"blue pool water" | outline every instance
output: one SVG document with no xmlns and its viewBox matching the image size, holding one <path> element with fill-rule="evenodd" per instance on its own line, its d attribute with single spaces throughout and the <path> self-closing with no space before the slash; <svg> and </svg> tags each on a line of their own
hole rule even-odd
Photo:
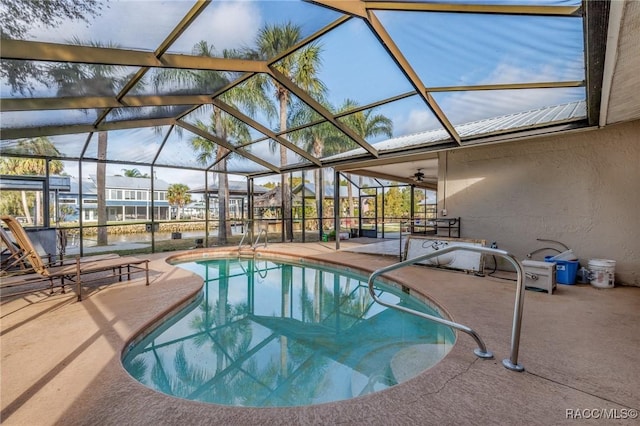
<svg viewBox="0 0 640 426">
<path fill-rule="evenodd" d="M 152 389 L 181 398 L 226 405 L 259 407 L 309 405 L 346 399 L 382 390 L 412 377 L 435 364 L 449 351 L 455 336 L 449 328 L 376 304 L 369 295 L 366 278 L 347 272 L 306 264 L 292 264 L 260 259 L 216 259 L 177 265 L 201 275 L 206 282 L 202 293 L 194 302 L 160 324 L 142 339 L 129 348 L 122 360 L 126 370 L 135 378 Z M 433 309 L 395 288 L 379 284 L 375 289 L 383 300 L 437 316 Z"/>
</svg>

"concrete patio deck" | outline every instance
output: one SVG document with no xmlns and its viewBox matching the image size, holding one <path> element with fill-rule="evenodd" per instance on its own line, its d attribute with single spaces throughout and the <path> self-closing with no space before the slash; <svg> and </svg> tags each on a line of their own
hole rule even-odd
<svg viewBox="0 0 640 426">
<path fill-rule="evenodd" d="M 246 408 L 219 406 L 177 399 L 148 389 L 129 376 L 120 363 L 121 353 L 134 334 L 200 290 L 202 278 L 166 263 L 166 253 L 149 256 L 151 285 L 145 287 L 143 278 L 95 289 L 83 302 L 76 302 L 74 292 L 49 296 L 39 292 L 1 300 L 1 423 L 9 425 L 152 425 L 218 424 L 223 425 L 319 424 L 398 425 L 435 424 L 441 425 L 550 424 L 575 423 L 576 416 L 601 418 L 593 424 L 637 424 L 636 416 L 640 407 L 640 288 L 624 287 L 602 290 L 587 285 L 559 286 L 553 295 L 526 291 L 519 362 L 526 368 L 524 373 L 509 372 L 500 362 L 509 355 L 515 288 L 513 281 L 417 267 L 409 267 L 391 274 L 398 282 L 430 297 L 447 311 L 452 319 L 475 328 L 496 358 L 482 361 L 473 355 L 474 343 L 469 336 L 460 333 L 451 352 L 440 363 L 407 382 L 368 396 L 316 406 L 288 408 Z M 394 258 L 344 251 L 335 252 L 331 243 L 271 244 L 266 251 L 331 262 L 369 271 L 394 262 Z M 342 242 L 343 249 L 357 243 Z"/>
</svg>

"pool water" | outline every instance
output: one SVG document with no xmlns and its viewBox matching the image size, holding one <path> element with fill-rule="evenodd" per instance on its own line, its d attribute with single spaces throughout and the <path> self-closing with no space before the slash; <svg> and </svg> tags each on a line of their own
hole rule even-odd
<svg viewBox="0 0 640 426">
<path fill-rule="evenodd" d="M 292 264 L 260 259 L 216 259 L 177 265 L 202 275 L 205 281 L 203 292 L 194 302 L 160 324 L 142 339 L 129 348 L 123 359 L 124 368 L 135 378 L 152 389 L 181 398 L 225 405 L 261 407 L 310 405 L 351 398 L 382 390 L 415 376 L 444 357 L 454 343 L 454 333 L 448 328 L 375 303 L 368 293 L 367 278 L 344 271 L 329 269 L 309 264 Z M 395 288 L 379 284 L 375 290 L 383 300 L 435 315 L 434 309 Z"/>
</svg>

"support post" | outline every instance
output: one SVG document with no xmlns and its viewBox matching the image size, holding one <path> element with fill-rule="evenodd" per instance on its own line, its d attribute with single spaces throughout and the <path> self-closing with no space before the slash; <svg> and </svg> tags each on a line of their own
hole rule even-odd
<svg viewBox="0 0 640 426">
<path fill-rule="evenodd" d="M 305 188 L 306 190 L 305 179 L 305 172 L 303 169 L 301 173 L 302 178 L 302 182 L 301 199 L 302 203 L 301 218 L 302 221 L 301 226 L 301 233 L 302 243 L 306 242 L 305 227 L 305 223 L 306 217 L 305 213 L 306 207 L 306 193 Z"/>
<path fill-rule="evenodd" d="M 152 253 L 155 253 L 155 243 L 154 220 L 155 216 L 154 197 L 154 180 L 155 182 L 154 173 L 154 168 L 152 163 L 150 170 L 150 178 L 151 182 L 150 186 L 151 208 L 151 247 Z"/>
<path fill-rule="evenodd" d="M 205 194 L 204 192 L 205 200 L 205 242 L 204 247 L 210 247 L 209 240 L 209 222 L 210 220 L 209 216 L 210 208 L 210 200 L 208 180 L 208 170 L 205 170 L 204 182 L 205 184 Z"/>
<path fill-rule="evenodd" d="M 83 218 L 84 214 L 83 207 L 83 194 L 82 181 L 83 177 L 82 170 L 82 161 L 80 160 L 78 161 L 79 179 L 78 185 L 79 193 L 79 252 L 79 256 L 83 257 Z"/>
<path fill-rule="evenodd" d="M 316 188 L 316 192 L 320 190 L 320 202 L 319 211 L 317 212 L 318 216 L 319 230 L 319 241 L 322 241 L 323 231 L 323 214 L 324 192 L 324 169 L 320 169 L 318 186 L 320 188 Z"/>
<path fill-rule="evenodd" d="M 340 172 L 336 170 L 334 173 L 334 219 L 335 243 L 336 250 L 340 250 L 340 238 L 339 234 L 340 228 L 340 181 L 339 183 L 340 176 Z"/>
</svg>

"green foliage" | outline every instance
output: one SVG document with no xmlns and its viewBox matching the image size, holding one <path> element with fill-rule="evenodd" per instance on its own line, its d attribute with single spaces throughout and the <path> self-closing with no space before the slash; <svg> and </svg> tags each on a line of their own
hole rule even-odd
<svg viewBox="0 0 640 426">
<path fill-rule="evenodd" d="M 83 20 L 88 22 L 89 18 L 98 15 L 102 7 L 102 3 L 97 0 L 85 0 L 81 1 L 73 0 L 57 0 L 35 1 L 13 0 L 2 0 L 3 7 L 0 11 L 0 19 L 3 24 L 1 30 L 2 38 L 23 38 L 27 33 L 29 27 L 38 26 L 44 26 L 52 28 L 59 26 L 64 19 L 75 20 Z"/>
<path fill-rule="evenodd" d="M 365 140 L 372 137 L 383 135 L 389 137 L 393 136 L 393 123 L 391 119 L 381 114 L 374 114 L 376 108 L 372 108 L 364 111 L 360 111 L 347 115 L 339 120 L 344 123 L 358 135 Z M 346 99 L 342 105 L 338 108 L 338 112 L 341 113 L 357 109 L 359 105 L 355 100 L 350 99 Z M 342 151 L 355 148 L 356 146 L 354 142 L 350 141 L 348 148 L 342 148 Z"/>
<path fill-rule="evenodd" d="M 298 177 L 294 176 L 293 178 L 292 176 L 291 183 L 292 187 L 296 187 L 302 184 L 303 182 L 302 177 Z"/>
<path fill-rule="evenodd" d="M 39 204 L 36 193 L 31 191 L 3 191 L 0 200 L 0 212 L 16 216 L 25 216 L 28 223 L 32 223 L 31 213 L 35 206 Z M 45 176 L 47 168 L 46 160 L 38 158 L 1 157 L 0 162 L 0 174 L 11 175 L 28 175 Z M 35 138 L 18 140 L 15 147 L 4 151 L 7 153 L 48 157 L 61 157 L 60 153 L 46 136 Z M 61 174 L 65 166 L 60 160 L 49 160 L 49 174 Z M 42 207 L 40 204 L 37 209 L 40 214 Z"/>
<path fill-rule="evenodd" d="M 147 174 L 148 173 L 142 174 L 139 169 L 135 168 L 133 169 L 121 169 L 123 172 L 125 177 L 142 178 L 147 178 L 151 177 Z"/>
<path fill-rule="evenodd" d="M 6 214 L 14 216 L 20 216 L 24 215 L 22 205 L 21 196 L 20 192 L 16 191 L 5 191 L 0 191 L 0 211 L 2 214 Z M 27 199 L 28 205 L 32 207 L 34 203 L 34 198 L 33 193 L 27 193 Z"/>
<path fill-rule="evenodd" d="M 2 157 L 0 160 L 0 173 L 11 175 L 37 175 L 42 176 L 46 175 L 46 162 L 44 159 L 34 158 Z M 19 155 L 30 155 L 46 157 L 61 157 L 60 153 L 48 137 L 39 137 L 35 138 L 19 140 L 14 148 L 4 152 Z M 59 160 L 51 160 L 49 163 L 49 170 L 50 174 L 59 174 L 63 171 L 64 167 L 63 163 Z"/>
<path fill-rule="evenodd" d="M 401 192 L 398 187 L 392 187 L 387 190 L 385 194 L 384 200 L 385 204 L 385 216 L 390 217 L 401 217 L 409 214 L 409 207 L 408 203 L 405 203 Z"/>
<path fill-rule="evenodd" d="M 61 222 L 65 222 L 68 216 L 72 216 L 75 212 L 74 208 L 72 206 L 65 204 L 61 204 L 58 209 L 58 221 Z"/>
<path fill-rule="evenodd" d="M 288 54 L 276 62 L 272 64 L 273 68 L 310 95 L 317 99 L 323 97 L 326 92 L 326 86 L 318 77 L 321 64 L 321 56 L 322 48 L 319 44 L 312 42 Z M 266 25 L 259 30 L 256 42 L 257 49 L 254 53 L 255 59 L 260 59 L 268 61 L 295 47 L 303 38 L 301 27 L 289 22 L 282 24 Z M 288 122 L 294 102 L 288 89 L 273 79 L 266 79 L 266 86 L 271 86 L 278 103 L 279 115 L 279 132 L 287 132 Z M 283 204 L 283 213 L 285 220 L 291 218 L 290 188 L 287 180 L 283 174 L 281 183 L 284 191 Z M 280 161 L 279 167 L 285 167 L 288 163 L 286 146 L 280 145 L 279 149 Z M 291 239 L 293 235 L 292 222 L 288 221 L 285 230 L 285 239 Z M 277 144 L 272 144 L 270 148 L 275 149 Z"/>
<path fill-rule="evenodd" d="M 189 188 L 187 185 L 181 184 L 173 184 L 168 187 L 167 195 L 167 199 L 170 204 L 178 207 L 178 219 L 180 219 L 181 210 L 183 209 L 185 205 L 191 202 L 191 195 L 189 192 L 188 194 Z"/>
<path fill-rule="evenodd" d="M 227 168 L 227 161 L 237 155 L 229 146 L 248 143 L 251 136 L 248 125 L 225 112 L 218 106 L 199 109 L 201 117 L 197 119 L 195 124 L 202 132 L 191 138 L 189 142 L 199 164 L 218 172 L 218 211 L 222 220 L 227 219 L 229 194 Z M 203 92 L 212 92 L 232 81 L 234 75 L 224 71 L 197 70 L 175 70 L 167 69 L 157 74 L 154 83 L 157 88 L 166 83 L 171 87 L 177 85 L 195 88 Z M 250 115 L 254 114 L 258 106 L 263 107 L 268 111 L 270 104 L 265 102 L 266 96 L 261 84 L 256 84 L 256 78 L 239 85 L 219 96 L 218 100 L 235 109 L 244 111 Z M 219 57 L 215 50 L 214 46 L 203 40 L 193 46 L 192 53 L 197 56 Z M 226 225 L 218 227 L 218 238 L 224 244 L 231 233 L 230 222 L 226 220 Z M 242 58 L 242 52 L 234 51 L 224 51 L 222 56 Z M 251 151 L 247 145 L 243 150 Z"/>
<path fill-rule="evenodd" d="M 271 189 L 275 188 L 278 184 L 273 182 L 267 182 L 267 183 L 260 185 L 266 188 Z"/>
</svg>

